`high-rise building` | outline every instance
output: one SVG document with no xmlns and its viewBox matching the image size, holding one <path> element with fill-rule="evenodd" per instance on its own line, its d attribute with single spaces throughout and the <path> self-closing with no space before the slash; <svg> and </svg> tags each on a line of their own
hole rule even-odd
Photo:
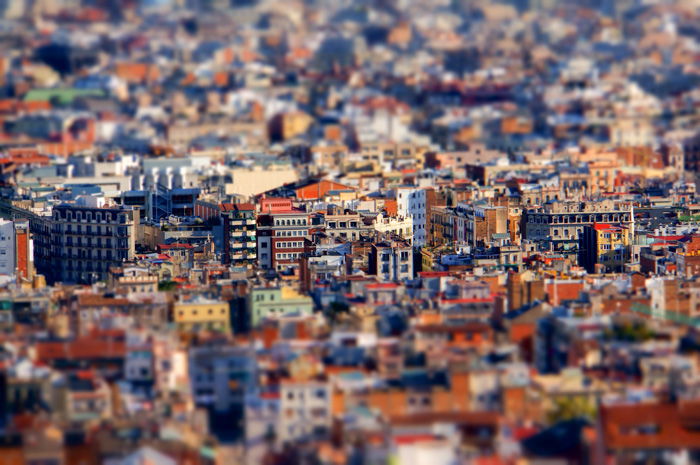
<svg viewBox="0 0 700 465">
<path fill-rule="evenodd" d="M 412 245 L 415 247 L 420 247 L 426 244 L 426 240 L 427 236 L 426 227 L 428 223 L 426 203 L 426 190 L 413 187 L 403 187 L 397 189 L 396 195 L 397 207 L 397 212 L 399 216 L 412 218 L 413 224 L 413 240 Z"/>
<path fill-rule="evenodd" d="M 254 266 L 257 260 L 257 234 L 255 204 L 221 204 L 220 208 L 223 225 L 223 251 L 222 262 L 225 264 L 230 264 L 234 266 Z"/>
</svg>

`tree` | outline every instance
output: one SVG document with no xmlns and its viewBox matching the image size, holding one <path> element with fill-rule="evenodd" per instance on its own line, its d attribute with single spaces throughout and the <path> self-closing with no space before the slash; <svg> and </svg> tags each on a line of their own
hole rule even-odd
<svg viewBox="0 0 700 465">
<path fill-rule="evenodd" d="M 178 284 L 174 281 L 170 280 L 164 280 L 159 282 L 158 286 L 158 290 L 161 291 L 171 291 L 175 289 L 177 285 Z"/>
<path fill-rule="evenodd" d="M 329 306 L 325 313 L 327 317 L 331 324 L 336 322 L 340 314 L 345 314 L 349 313 L 349 307 L 346 303 L 334 301 Z"/>
<path fill-rule="evenodd" d="M 583 396 L 576 396 L 572 397 L 559 397 L 554 399 L 553 403 L 553 407 L 548 416 L 551 423 L 556 423 L 577 418 L 582 418 L 592 420 L 595 418 L 597 411 L 595 404 L 587 397 Z"/>
</svg>

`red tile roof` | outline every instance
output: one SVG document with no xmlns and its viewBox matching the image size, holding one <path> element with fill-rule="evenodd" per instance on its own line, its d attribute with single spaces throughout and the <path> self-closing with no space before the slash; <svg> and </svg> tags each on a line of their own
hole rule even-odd
<svg viewBox="0 0 700 465">
<path fill-rule="evenodd" d="M 255 211 L 255 205 L 251 203 L 240 203 L 236 204 L 228 203 L 222 203 L 220 206 L 223 211 Z"/>
<path fill-rule="evenodd" d="M 184 243 L 173 243 L 171 244 L 159 244 L 158 247 L 165 250 L 172 249 L 190 249 L 195 247 L 190 244 Z"/>
<path fill-rule="evenodd" d="M 399 287 L 398 284 L 394 283 L 374 283 L 372 284 L 367 284 L 365 287 L 368 289 L 373 289 L 371 290 L 380 289 L 395 289 Z"/>
<path fill-rule="evenodd" d="M 450 275 L 450 273 L 446 271 L 426 271 L 422 272 L 418 272 L 418 275 L 422 278 L 431 278 L 442 277 L 446 277 Z"/>
</svg>

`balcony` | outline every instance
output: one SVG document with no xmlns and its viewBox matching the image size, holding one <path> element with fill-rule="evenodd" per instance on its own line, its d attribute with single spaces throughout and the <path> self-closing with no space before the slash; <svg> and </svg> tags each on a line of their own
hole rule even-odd
<svg viewBox="0 0 700 465">
<path fill-rule="evenodd" d="M 257 258 L 257 255 L 254 253 L 239 253 L 235 254 L 232 254 L 231 257 L 232 260 L 253 260 Z"/>
<path fill-rule="evenodd" d="M 241 237 L 232 238 L 230 241 L 231 244 L 237 243 L 241 244 L 250 243 L 256 243 L 256 238 L 253 236 L 239 236 Z"/>
<path fill-rule="evenodd" d="M 233 226 L 253 226 L 257 223 L 255 219 L 250 219 L 236 218 L 238 219 L 234 219 L 230 220 L 230 225 Z"/>
</svg>

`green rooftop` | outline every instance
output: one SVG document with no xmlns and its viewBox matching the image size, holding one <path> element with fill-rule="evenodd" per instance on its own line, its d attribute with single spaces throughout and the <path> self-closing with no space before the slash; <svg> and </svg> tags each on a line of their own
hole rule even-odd
<svg viewBox="0 0 700 465">
<path fill-rule="evenodd" d="M 101 97 L 105 96 L 104 91 L 97 89 L 85 89 L 65 88 L 63 89 L 57 88 L 55 89 L 35 89 L 31 90 L 24 95 L 24 102 L 48 101 L 55 100 L 62 104 L 70 104 L 76 99 L 82 97 Z"/>
</svg>

